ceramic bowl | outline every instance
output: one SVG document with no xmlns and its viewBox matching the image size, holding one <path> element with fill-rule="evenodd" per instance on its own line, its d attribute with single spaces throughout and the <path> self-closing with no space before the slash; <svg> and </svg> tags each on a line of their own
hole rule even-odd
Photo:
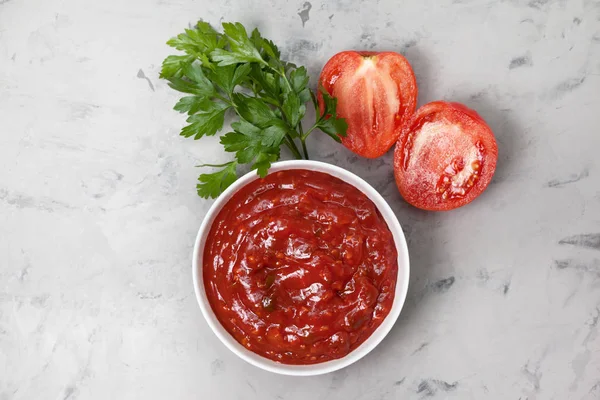
<svg viewBox="0 0 600 400">
<path fill-rule="evenodd" d="M 398 273 L 394 301 L 390 312 L 377 329 L 358 347 L 342 358 L 311 365 L 290 365 L 271 360 L 252 352 L 241 345 L 226 331 L 217 318 L 210 305 L 205 290 L 202 271 L 204 247 L 212 224 L 222 208 L 237 191 L 252 181 L 258 178 L 256 171 L 252 171 L 235 181 L 213 204 L 207 213 L 199 229 L 194 248 L 192 264 L 193 282 L 198 303 L 207 323 L 224 345 L 241 358 L 251 364 L 268 371 L 280 374 L 302 376 L 317 375 L 332 372 L 345 367 L 359 360 L 375 348 L 391 330 L 399 315 L 403 306 L 407 295 L 409 279 L 409 258 L 406 240 L 398 220 L 390 207 L 381 195 L 365 181 L 356 175 L 342 168 L 322 162 L 302 160 L 276 162 L 270 169 L 269 173 L 292 169 L 304 169 L 326 173 L 344 181 L 360 190 L 375 204 L 388 226 L 393 236 L 398 256 Z"/>
</svg>

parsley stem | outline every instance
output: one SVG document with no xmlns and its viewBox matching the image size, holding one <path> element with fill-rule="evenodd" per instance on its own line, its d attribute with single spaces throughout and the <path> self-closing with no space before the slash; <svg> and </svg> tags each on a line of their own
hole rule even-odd
<svg viewBox="0 0 600 400">
<path fill-rule="evenodd" d="M 221 164 L 204 164 L 196 165 L 196 167 L 225 167 L 230 165 L 236 161 L 232 161 L 230 162 L 229 162 Z"/>
<path fill-rule="evenodd" d="M 261 100 L 265 101 L 265 102 L 281 109 L 279 103 L 269 98 L 265 97 L 260 97 Z"/>
<path fill-rule="evenodd" d="M 235 106 L 232 101 L 229 100 L 217 93 L 215 93 L 214 96 L 220 100 L 227 104 L 231 107 L 234 107 L 235 109 Z"/>
<path fill-rule="evenodd" d="M 309 156 L 307 150 L 306 144 L 305 142 L 306 138 L 310 132 L 310 131 L 305 135 L 303 132 L 303 127 L 301 122 L 299 122 L 298 126 L 298 130 L 299 136 L 301 140 L 302 148 L 304 154 L 304 158 L 309 161 Z"/>
<path fill-rule="evenodd" d="M 291 93 L 292 89 L 291 85 L 288 79 L 284 70 L 279 70 L 271 67 L 272 72 L 273 71 L 282 77 L 286 85 L 287 88 Z"/>
<path fill-rule="evenodd" d="M 316 129 L 319 125 L 320 119 L 305 133 L 300 135 L 302 141 L 306 140 L 306 139 L 314 129 Z"/>
<path fill-rule="evenodd" d="M 294 155 L 296 159 L 303 159 L 303 158 L 298 149 L 295 143 L 292 138 L 288 135 L 287 135 L 285 136 L 284 137 L 284 142 L 283 142 L 293 154 Z"/>
<path fill-rule="evenodd" d="M 304 153 L 304 157 L 307 161 L 308 160 L 310 159 L 308 154 L 306 144 L 305 139 L 301 137 L 301 141 L 302 147 Z"/>
<path fill-rule="evenodd" d="M 163 62 L 160 77 L 169 81 L 172 88 L 178 91 L 194 95 L 185 97 L 176 104 L 175 110 L 188 114 L 188 125 L 182 129 L 182 136 L 197 138 L 214 135 L 223 129 L 226 114 L 236 114 L 238 126 L 220 138 L 226 152 L 236 152 L 233 161 L 221 164 L 202 164 L 198 167 L 219 168 L 214 172 L 201 174 L 197 186 L 198 194 L 202 197 L 217 197 L 236 179 L 238 165 L 245 164 L 256 170 L 260 176 L 265 176 L 271 164 L 280 159 L 280 146 L 285 145 L 289 150 L 286 157 L 309 160 L 306 140 L 313 130 L 319 129 L 336 140 L 341 140 L 331 131 L 347 131 L 346 123 L 336 115 L 336 100 L 321 87 L 311 90 L 308 86 L 309 80 L 306 69 L 280 59 L 280 52 L 273 42 L 261 36 L 258 30 L 254 30 L 249 37 L 247 30 L 239 23 L 223 23 L 223 32 L 218 32 L 206 22 L 200 21 L 196 26 L 169 40 L 166 44 L 186 54 L 168 56 Z M 315 109 L 316 121 L 305 133 L 301 120 L 305 117 L 308 100 L 308 93 Z M 322 96 L 323 110 L 318 106 Z"/>
</svg>

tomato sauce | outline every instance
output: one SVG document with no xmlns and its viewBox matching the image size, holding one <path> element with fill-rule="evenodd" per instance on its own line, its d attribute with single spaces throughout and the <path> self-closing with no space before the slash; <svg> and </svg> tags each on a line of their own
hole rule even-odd
<svg viewBox="0 0 600 400">
<path fill-rule="evenodd" d="M 250 183 L 237 192 L 226 204 L 213 222 L 204 251 L 203 274 L 206 292 L 212 308 L 220 322 L 235 339 L 248 349 L 264 357 L 287 364 L 314 364 L 342 357 L 356 348 L 370 336 L 388 314 L 393 304 L 398 267 L 396 250 L 391 232 L 373 202 L 355 187 L 327 174 L 297 169 L 276 172 Z"/>
</svg>

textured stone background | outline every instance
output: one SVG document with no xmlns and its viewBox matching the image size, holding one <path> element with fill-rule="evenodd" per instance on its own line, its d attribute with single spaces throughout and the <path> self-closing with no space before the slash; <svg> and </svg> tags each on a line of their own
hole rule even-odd
<svg viewBox="0 0 600 400">
<path fill-rule="evenodd" d="M 596 0 L 471 0 L 379 1 L 339 0 L 330 2 L 143 0 L 0 0 L 0 399 L 365 399 L 425 398 L 472 399 L 600 399 L 600 110 L 600 2 Z M 245 364 L 223 346 L 203 321 L 192 290 L 190 260 L 194 237 L 210 202 L 196 197 L 197 163 L 226 161 L 216 137 L 196 142 L 177 136 L 184 119 L 171 109 L 179 96 L 158 78 L 160 62 L 170 51 L 164 42 L 200 17 L 212 23 L 239 20 L 249 27 L 257 26 L 280 46 L 286 58 L 308 67 L 313 79 L 330 56 L 344 49 L 396 50 L 405 54 L 417 73 L 421 104 L 438 99 L 461 101 L 480 112 L 496 132 L 501 156 L 492 186 L 472 205 L 447 213 L 425 213 L 404 204 L 395 187 L 391 169 L 391 153 L 375 161 L 360 159 L 317 132 L 309 141 L 313 158 L 341 165 L 365 178 L 384 195 L 398 215 L 407 235 L 412 261 L 411 287 L 405 309 L 391 334 L 373 353 L 349 368 L 317 378 L 279 377 Z"/>
</svg>

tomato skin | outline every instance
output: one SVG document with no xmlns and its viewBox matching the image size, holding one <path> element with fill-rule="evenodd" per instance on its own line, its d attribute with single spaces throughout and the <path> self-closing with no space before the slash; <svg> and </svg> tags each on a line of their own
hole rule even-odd
<svg viewBox="0 0 600 400">
<path fill-rule="evenodd" d="M 496 166 L 498 154 L 497 144 L 493 132 L 484 120 L 474 111 L 461 104 L 441 101 L 437 101 L 422 106 L 405 126 L 395 148 L 394 161 L 394 174 L 399 191 L 406 201 L 414 206 L 425 210 L 442 211 L 454 209 L 470 203 L 484 191 L 492 179 Z"/>
<path fill-rule="evenodd" d="M 325 65 L 320 76 L 319 83 L 329 94 L 337 99 L 337 115 L 346 119 L 348 125 L 347 136 L 341 138 L 345 147 L 364 158 L 376 158 L 386 153 L 398 139 L 403 127 L 408 121 L 416 108 L 418 90 L 415 76 L 411 66 L 403 56 L 394 52 L 368 52 L 344 51 L 333 56 Z M 321 112 L 323 112 L 323 101 L 320 91 L 318 97 Z"/>
</svg>

